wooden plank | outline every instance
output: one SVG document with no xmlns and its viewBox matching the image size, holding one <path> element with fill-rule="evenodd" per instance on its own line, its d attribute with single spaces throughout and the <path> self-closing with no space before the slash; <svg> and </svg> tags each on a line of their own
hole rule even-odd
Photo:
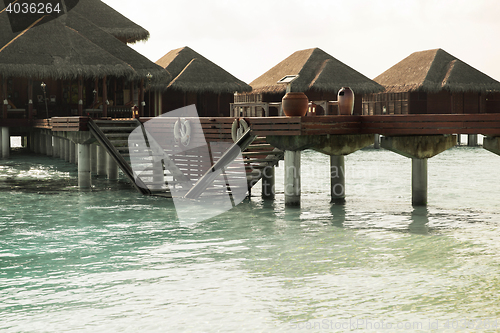
<svg viewBox="0 0 500 333">
<path fill-rule="evenodd" d="M 301 124 L 296 124 L 293 123 L 289 124 L 256 124 L 251 126 L 252 130 L 256 131 L 267 130 L 299 130 L 303 127 L 302 126 Z"/>
</svg>

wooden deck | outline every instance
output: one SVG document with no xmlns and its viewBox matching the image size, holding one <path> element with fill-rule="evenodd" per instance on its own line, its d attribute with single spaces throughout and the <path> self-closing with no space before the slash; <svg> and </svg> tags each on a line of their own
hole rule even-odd
<svg viewBox="0 0 500 333">
<path fill-rule="evenodd" d="M 305 117 L 250 117 L 244 118 L 251 127 L 254 135 L 260 136 L 275 135 L 324 135 L 329 134 L 333 135 L 360 134 L 379 134 L 389 136 L 422 135 L 455 134 L 481 134 L 491 136 L 500 136 L 500 114 L 433 114 L 431 115 L 391 115 L 369 116 L 327 116 Z M 231 125 L 235 118 L 231 117 L 200 117 L 200 121 L 207 141 L 231 141 Z M 58 117 L 48 120 L 37 120 L 32 123 L 32 127 L 39 128 L 52 129 L 52 131 L 87 131 L 88 117 Z M 153 118 L 141 118 L 142 123 Z"/>
</svg>

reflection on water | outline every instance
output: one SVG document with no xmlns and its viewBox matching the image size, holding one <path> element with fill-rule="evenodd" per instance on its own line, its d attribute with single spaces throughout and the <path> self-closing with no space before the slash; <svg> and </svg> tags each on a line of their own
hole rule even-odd
<svg viewBox="0 0 500 333">
<path fill-rule="evenodd" d="M 81 192 L 76 188 L 75 167 L 59 160 L 32 155 L 14 155 L 10 161 L 0 161 L 0 328 L 4 332 L 75 331 L 218 332 L 297 332 L 298 324 L 350 320 L 427 323 L 439 321 L 441 330 L 446 321 L 499 319 L 498 294 L 500 290 L 500 240 L 498 211 L 500 194 L 496 172 L 498 158 L 478 150 L 458 148 L 429 163 L 429 207 L 413 208 L 410 201 L 409 161 L 389 152 L 366 150 L 346 157 L 346 168 L 379 171 L 354 174 L 347 180 L 347 201 L 345 205 L 331 205 L 323 171 L 328 172 L 328 159 L 316 153 L 304 152 L 303 178 L 310 184 L 304 188 L 301 208 L 285 208 L 282 191 L 274 201 L 260 200 L 258 186 L 253 192 L 253 197 L 220 216 L 188 226 L 179 223 L 172 200 L 140 196 L 126 183 L 95 179 L 92 192 Z M 277 185 L 280 181 L 282 168 L 277 168 Z M 474 179 L 475 188 L 463 178 Z M 480 191 L 486 195 L 479 200 L 475 198 Z M 311 331 L 342 331 L 319 328 Z M 424 326 L 414 331 L 430 331 Z"/>
</svg>

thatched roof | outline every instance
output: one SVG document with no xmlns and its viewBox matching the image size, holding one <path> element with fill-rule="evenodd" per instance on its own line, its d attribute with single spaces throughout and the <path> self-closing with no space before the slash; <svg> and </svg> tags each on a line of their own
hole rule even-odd
<svg viewBox="0 0 500 333">
<path fill-rule="evenodd" d="M 500 82 L 495 80 L 465 63 L 441 49 L 434 49 L 414 53 L 392 67 L 374 79 L 377 82 L 384 86 L 387 92 L 406 92 L 410 91 L 437 92 L 443 90 L 454 92 L 475 92 L 500 91 Z"/>
<path fill-rule="evenodd" d="M 150 35 L 148 31 L 130 20 L 111 7 L 99 0 L 79 0 L 77 5 L 73 9 L 75 12 L 88 19 L 93 23 L 108 33 L 128 43 L 132 43 L 143 40 L 147 40 Z"/>
<path fill-rule="evenodd" d="M 92 42 L 72 28 L 68 27 L 64 22 L 68 15 L 64 15 L 55 20 L 46 16 L 40 19 L 27 29 L 19 34 L 9 42 L 0 48 L 0 74 L 10 77 L 21 77 L 44 78 L 49 77 L 57 79 L 75 78 L 80 75 L 85 78 L 103 77 L 105 75 L 123 76 L 132 78 L 138 75 L 136 71 L 128 64 L 112 55 Z"/>
<path fill-rule="evenodd" d="M 159 65 L 167 70 L 173 77 L 171 81 L 163 83 L 163 88 L 177 90 L 186 92 L 205 93 L 203 92 L 222 93 L 247 92 L 251 90 L 250 86 L 232 75 L 220 67 L 199 54 L 188 47 L 183 47 L 169 52 L 155 63 Z"/>
<path fill-rule="evenodd" d="M 305 91 L 336 92 L 343 87 L 348 86 L 352 88 L 356 93 L 371 93 L 383 91 L 383 87 L 318 48 L 313 48 L 295 52 L 290 56 L 250 83 L 254 93 L 283 93 L 286 89 L 286 85 L 276 83 L 286 75 L 300 75 L 291 85 L 292 91 Z"/>
<path fill-rule="evenodd" d="M 75 12 L 69 12 L 66 21 L 66 25 L 84 36 L 94 44 L 110 53 L 113 56 L 130 65 L 136 72 L 136 79 L 144 78 L 145 79 L 148 73 L 153 75 L 152 76 L 151 84 L 162 82 L 171 79 L 171 75 L 160 66 L 154 63 L 130 47 L 121 42 L 98 27 L 85 18 Z"/>
<path fill-rule="evenodd" d="M 130 20 L 106 4 L 99 0 L 65 0 L 66 7 L 69 13 L 75 12 L 86 18 L 94 24 L 106 32 L 119 39 L 128 43 L 132 43 L 143 40 L 149 39 L 149 32 L 145 29 Z M 6 13 L 2 12 L 0 16 L 0 48 L 13 38 L 9 38 L 9 33 L 18 33 L 25 29 L 32 22 L 28 22 L 28 24 L 19 31 L 13 31 L 8 17 Z M 0 10 L 4 11 L 5 7 L 3 2 L 0 2 Z M 29 20 L 34 16 L 26 16 L 25 19 Z"/>
</svg>

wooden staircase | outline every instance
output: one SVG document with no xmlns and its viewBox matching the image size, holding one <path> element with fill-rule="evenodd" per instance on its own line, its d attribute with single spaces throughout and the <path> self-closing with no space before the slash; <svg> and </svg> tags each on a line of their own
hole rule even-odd
<svg viewBox="0 0 500 333">
<path fill-rule="evenodd" d="M 129 119 L 125 120 L 94 120 L 95 127 L 89 126 L 94 135 L 100 143 L 114 157 L 120 168 L 140 192 L 147 195 L 152 195 L 170 197 L 170 192 L 168 187 L 168 183 L 175 182 L 175 176 L 165 167 L 162 175 L 154 174 L 152 170 L 147 170 L 140 173 L 139 185 L 136 184 L 138 180 L 132 169 L 131 154 L 133 155 L 134 163 L 136 167 L 139 157 L 147 165 L 152 166 L 152 151 L 148 144 L 147 148 L 143 142 L 137 142 L 137 149 L 134 151 L 130 151 L 129 144 L 129 136 L 136 129 L 141 127 L 141 123 L 135 119 Z M 277 165 L 279 161 L 283 159 L 284 153 L 266 142 L 266 137 L 257 137 L 251 145 L 242 153 L 245 166 L 247 185 L 249 191 L 262 177 L 265 168 Z M 189 178 L 194 182 L 198 181 L 198 176 L 190 176 Z M 217 141 L 216 139 L 207 137 L 207 141 Z M 201 171 L 195 174 L 202 174 Z M 161 178 L 159 182 L 158 177 Z"/>
<path fill-rule="evenodd" d="M 251 145 L 242 153 L 245 164 L 245 168 L 247 173 L 248 190 L 250 191 L 253 186 L 262 178 L 265 168 L 276 166 L 284 157 L 284 152 L 267 143 L 266 137 L 257 137 Z"/>
</svg>

